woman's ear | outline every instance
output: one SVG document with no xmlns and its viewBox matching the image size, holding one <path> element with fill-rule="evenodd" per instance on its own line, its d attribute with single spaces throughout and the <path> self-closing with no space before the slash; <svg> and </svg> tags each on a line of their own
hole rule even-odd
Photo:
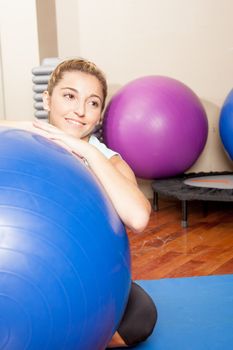
<svg viewBox="0 0 233 350">
<path fill-rule="evenodd" d="M 48 93 L 48 91 L 44 91 L 43 94 L 43 104 L 44 110 L 49 111 L 50 111 L 50 97 Z"/>
</svg>

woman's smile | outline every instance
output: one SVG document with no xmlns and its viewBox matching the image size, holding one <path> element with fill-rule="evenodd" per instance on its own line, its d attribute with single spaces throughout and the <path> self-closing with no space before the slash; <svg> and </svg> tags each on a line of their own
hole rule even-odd
<svg viewBox="0 0 233 350">
<path fill-rule="evenodd" d="M 65 118 L 65 121 L 68 123 L 73 125 L 74 126 L 80 127 L 81 125 L 81 127 L 86 125 L 86 123 L 85 123 L 80 120 L 72 118 Z"/>
</svg>

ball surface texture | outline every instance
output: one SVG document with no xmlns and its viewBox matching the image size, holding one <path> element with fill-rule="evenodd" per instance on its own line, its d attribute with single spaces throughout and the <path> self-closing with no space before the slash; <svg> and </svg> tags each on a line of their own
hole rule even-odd
<svg viewBox="0 0 233 350">
<path fill-rule="evenodd" d="M 224 102 L 220 113 L 219 126 L 219 130 L 221 139 L 225 149 L 229 157 L 233 160 L 233 89 L 232 89 L 226 98 Z"/>
<path fill-rule="evenodd" d="M 33 133 L 15 129 L 1 128 L 0 133 L 0 303 L 0 348 L 5 350 L 20 349 L 44 350 L 68 349 L 103 350 L 117 328 L 127 301 L 131 281 L 130 276 L 130 257 L 127 236 L 124 227 L 103 190 L 89 169 L 69 152 L 53 142 Z"/>
<path fill-rule="evenodd" d="M 107 107 L 104 115 L 103 132 L 103 137 L 106 144 L 115 151 L 119 152 L 125 161 L 130 165 L 137 177 L 149 179 L 167 177 L 173 176 L 182 173 L 192 166 L 199 156 L 203 149 L 207 140 L 208 128 L 208 123 L 205 111 L 198 97 L 189 87 L 177 80 L 172 78 L 161 76 L 146 76 L 132 81 L 121 88 L 113 97 L 110 101 Z"/>
</svg>

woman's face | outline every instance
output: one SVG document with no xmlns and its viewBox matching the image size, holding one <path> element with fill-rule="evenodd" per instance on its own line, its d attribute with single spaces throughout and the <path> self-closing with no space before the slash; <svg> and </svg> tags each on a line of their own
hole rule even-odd
<svg viewBox="0 0 233 350">
<path fill-rule="evenodd" d="M 62 78 L 54 88 L 51 96 L 49 96 L 47 92 L 44 95 L 44 107 L 49 110 L 50 117 L 49 119 L 50 123 L 68 134 L 81 139 L 88 140 L 89 136 L 93 131 L 95 127 L 100 121 L 103 102 L 103 95 L 101 83 L 99 81 L 96 77 L 89 74 L 77 71 L 72 71 L 70 72 L 65 72 Z"/>
</svg>

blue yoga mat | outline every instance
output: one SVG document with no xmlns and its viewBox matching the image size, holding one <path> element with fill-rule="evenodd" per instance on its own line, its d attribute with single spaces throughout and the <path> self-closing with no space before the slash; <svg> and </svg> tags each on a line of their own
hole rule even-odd
<svg viewBox="0 0 233 350">
<path fill-rule="evenodd" d="M 156 280 L 137 281 L 152 297 L 158 309 L 158 319 L 156 327 L 152 335 L 147 341 L 131 349 L 144 350 L 233 350 L 233 275 L 226 275 L 222 276 L 195 277 L 189 278 L 176 278 Z"/>
</svg>

